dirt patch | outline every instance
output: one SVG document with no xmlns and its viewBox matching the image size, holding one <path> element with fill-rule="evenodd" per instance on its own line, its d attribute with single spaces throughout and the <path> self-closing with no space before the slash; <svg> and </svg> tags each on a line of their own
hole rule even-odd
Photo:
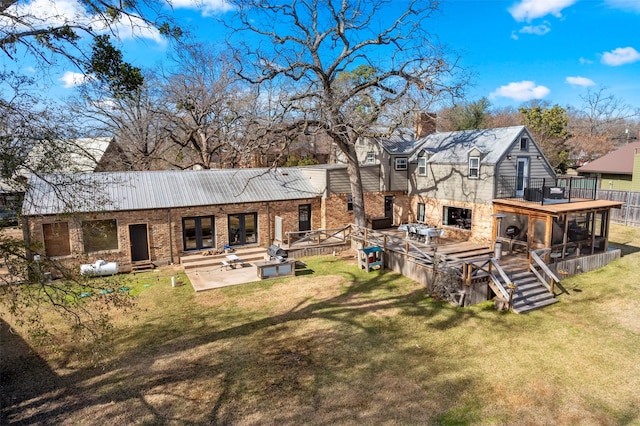
<svg viewBox="0 0 640 426">
<path fill-rule="evenodd" d="M 245 298 L 239 301 L 239 306 L 246 309 L 257 310 L 265 307 L 269 307 L 272 314 L 280 314 L 304 307 L 312 303 L 331 299 L 341 294 L 341 286 L 345 281 L 344 277 L 337 275 L 323 276 L 298 280 L 294 286 L 289 283 L 278 283 L 267 289 L 262 289 L 257 291 L 249 298 Z"/>
</svg>

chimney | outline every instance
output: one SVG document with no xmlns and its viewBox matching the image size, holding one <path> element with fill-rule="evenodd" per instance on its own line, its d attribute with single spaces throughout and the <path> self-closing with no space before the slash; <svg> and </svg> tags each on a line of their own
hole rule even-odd
<svg viewBox="0 0 640 426">
<path fill-rule="evenodd" d="M 436 123 L 437 113 L 421 112 L 416 113 L 414 120 L 414 138 L 419 139 L 428 135 L 436 132 Z"/>
</svg>

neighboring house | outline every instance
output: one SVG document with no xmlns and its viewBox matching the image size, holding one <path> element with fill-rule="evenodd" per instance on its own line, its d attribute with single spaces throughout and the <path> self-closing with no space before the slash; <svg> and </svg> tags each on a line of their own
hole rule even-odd
<svg viewBox="0 0 640 426">
<path fill-rule="evenodd" d="M 580 175 L 585 176 L 597 177 L 600 182 L 600 189 L 607 190 L 640 191 L 640 142 L 634 142 L 626 145 L 583 166 L 577 169 Z"/>
<path fill-rule="evenodd" d="M 19 211 L 25 184 L 32 172 L 45 173 L 83 173 L 109 171 L 128 170 L 126 156 L 114 137 L 99 137 L 95 138 L 82 138 L 56 142 L 52 144 L 42 141 L 31 149 L 27 156 L 28 167 L 21 168 L 13 178 L 8 180 L 0 180 L 0 203 Z"/>
<path fill-rule="evenodd" d="M 50 146 L 43 144 L 36 145 L 30 152 L 28 161 L 34 168 L 38 168 L 39 163 L 48 161 L 47 166 L 48 172 L 73 173 L 81 173 L 128 170 L 126 155 L 114 137 L 97 137 L 95 138 L 79 138 L 55 143 Z"/>
</svg>

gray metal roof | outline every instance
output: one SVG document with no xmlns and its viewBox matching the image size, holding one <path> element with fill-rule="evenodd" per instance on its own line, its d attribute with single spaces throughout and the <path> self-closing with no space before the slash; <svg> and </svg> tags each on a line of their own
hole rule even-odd
<svg viewBox="0 0 640 426">
<path fill-rule="evenodd" d="M 23 215 L 42 215 L 74 212 L 117 211 L 215 205 L 301 199 L 320 196 L 319 192 L 299 170 L 294 168 L 269 169 L 261 168 L 187 171 L 159 171 L 74 174 L 58 174 L 31 178 L 23 207 Z"/>
<path fill-rule="evenodd" d="M 417 154 L 423 151 L 429 153 L 428 163 L 451 164 L 468 163 L 468 154 L 471 149 L 476 148 L 484 154 L 481 163 L 486 164 L 495 164 L 501 159 L 521 133 L 526 130 L 524 126 L 512 126 L 500 128 L 471 130 L 450 132 L 434 133 L 426 136 L 418 140 L 418 151 L 411 160 L 415 162 Z"/>
</svg>

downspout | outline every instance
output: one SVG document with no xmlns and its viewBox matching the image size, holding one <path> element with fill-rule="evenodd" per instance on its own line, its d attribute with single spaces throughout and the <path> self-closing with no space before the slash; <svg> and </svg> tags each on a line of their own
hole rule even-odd
<svg viewBox="0 0 640 426">
<path fill-rule="evenodd" d="M 167 214 L 169 237 L 170 258 L 170 264 L 173 265 L 174 263 L 173 244 L 172 237 L 171 214 L 171 210 L 167 208 Z"/>
<path fill-rule="evenodd" d="M 266 203 L 267 219 L 268 239 L 268 245 L 272 245 L 271 226 L 270 205 L 270 203 L 269 202 Z"/>
</svg>

